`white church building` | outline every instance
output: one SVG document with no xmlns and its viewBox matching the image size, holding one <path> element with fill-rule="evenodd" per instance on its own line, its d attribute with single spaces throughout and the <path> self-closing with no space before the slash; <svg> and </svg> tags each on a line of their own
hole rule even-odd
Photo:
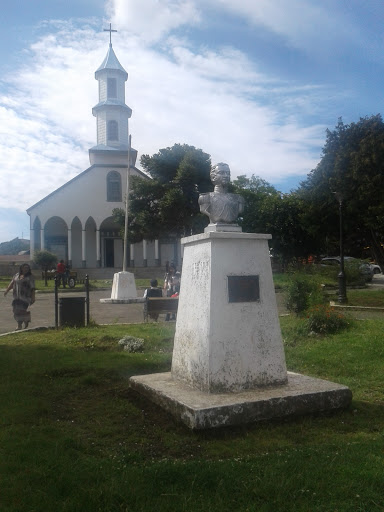
<svg viewBox="0 0 384 512">
<path fill-rule="evenodd" d="M 133 111 L 125 104 L 125 83 L 129 76 L 118 60 L 110 43 L 106 57 L 95 73 L 95 77 L 98 82 L 99 103 L 91 109 L 97 123 L 97 145 L 89 150 L 90 167 L 29 208 L 27 212 L 30 217 L 30 254 L 32 259 L 35 251 L 44 249 L 56 254 L 58 258 L 67 261 L 72 268 L 123 268 L 123 241 L 119 233 L 119 226 L 113 221 L 112 212 L 115 208 L 125 208 L 128 173 L 128 156 L 129 120 Z M 166 261 L 178 260 L 173 251 L 179 246 L 171 240 L 164 240 L 162 244 L 159 240 L 149 241 L 144 240 L 140 243 L 130 244 L 128 250 L 127 265 L 140 267 L 165 265 Z M 137 151 L 132 148 L 130 152 L 131 165 L 129 174 L 151 179 L 135 167 Z"/>
</svg>

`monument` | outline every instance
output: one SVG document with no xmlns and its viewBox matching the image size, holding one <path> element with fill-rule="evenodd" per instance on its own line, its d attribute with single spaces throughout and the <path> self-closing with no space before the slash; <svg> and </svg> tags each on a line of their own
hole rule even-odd
<svg viewBox="0 0 384 512">
<path fill-rule="evenodd" d="M 211 168 L 211 179 L 214 186 L 214 192 L 199 195 L 200 210 L 209 216 L 210 222 L 204 233 L 182 239 L 184 250 L 183 266 L 171 372 L 130 378 L 131 386 L 162 406 L 192 429 L 200 429 L 243 424 L 260 420 L 346 407 L 351 402 L 351 392 L 346 386 L 287 372 L 277 309 L 268 245 L 269 235 L 242 232 L 237 220 L 244 207 L 244 200 L 240 195 L 228 193 L 230 170 L 227 164 L 219 163 Z"/>
</svg>

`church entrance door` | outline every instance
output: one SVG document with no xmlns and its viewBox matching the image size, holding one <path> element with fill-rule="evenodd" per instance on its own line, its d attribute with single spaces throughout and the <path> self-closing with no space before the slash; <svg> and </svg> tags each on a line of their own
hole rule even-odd
<svg viewBox="0 0 384 512">
<path fill-rule="evenodd" d="M 114 267 L 114 239 L 110 238 L 106 238 L 105 241 L 105 267 Z"/>
</svg>

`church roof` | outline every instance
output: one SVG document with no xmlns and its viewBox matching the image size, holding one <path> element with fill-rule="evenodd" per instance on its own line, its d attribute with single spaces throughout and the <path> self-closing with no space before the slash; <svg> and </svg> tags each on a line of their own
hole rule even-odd
<svg viewBox="0 0 384 512">
<path fill-rule="evenodd" d="M 128 149 L 128 145 L 122 144 L 121 144 L 117 147 L 110 146 L 103 144 L 99 144 L 93 147 L 88 151 L 93 152 L 120 152 L 127 153 Z M 134 162 L 136 162 L 137 156 L 137 150 L 133 148 L 131 148 L 131 161 L 131 163 L 133 158 L 134 158 Z M 135 155 L 135 157 L 132 156 L 133 155 Z"/>
<path fill-rule="evenodd" d="M 115 99 L 108 99 L 98 103 L 94 108 L 93 106 L 92 113 L 102 108 L 107 106 L 110 107 L 118 107 L 120 108 L 128 111 L 128 117 L 131 117 L 132 113 L 132 109 L 129 107 L 123 102 L 119 100 Z"/>
<path fill-rule="evenodd" d="M 125 70 L 121 65 L 116 56 L 112 47 L 112 44 L 110 44 L 107 54 L 104 60 L 100 66 L 95 73 L 95 78 L 98 79 L 98 75 L 105 70 L 115 70 L 120 72 L 124 74 L 125 80 L 129 79 L 128 78 L 128 74 Z"/>
</svg>

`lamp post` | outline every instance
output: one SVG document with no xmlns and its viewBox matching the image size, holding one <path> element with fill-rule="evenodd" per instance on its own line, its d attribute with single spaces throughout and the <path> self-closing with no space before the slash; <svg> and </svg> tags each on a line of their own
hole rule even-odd
<svg viewBox="0 0 384 512">
<path fill-rule="evenodd" d="M 119 300 L 124 301 L 138 298 L 137 297 L 137 292 L 134 274 L 126 271 L 127 250 L 128 232 L 129 197 L 129 188 L 131 161 L 131 157 L 132 153 L 131 148 L 131 136 L 129 136 L 128 155 L 127 181 L 126 188 L 125 217 L 124 242 L 123 253 L 123 268 L 122 272 L 114 273 L 111 296 L 111 300 Z"/>
<path fill-rule="evenodd" d="M 343 195 L 339 192 L 333 192 L 339 204 L 339 226 L 340 248 L 340 271 L 338 275 L 338 301 L 340 304 L 344 304 L 348 302 L 346 292 L 346 278 L 344 268 L 344 255 L 343 232 Z"/>
<path fill-rule="evenodd" d="M 123 249 L 123 272 L 126 272 L 127 268 L 127 256 L 128 234 L 128 225 L 129 203 L 129 189 L 131 161 L 131 135 L 129 135 L 128 150 L 128 158 L 127 179 L 126 186 L 125 221 Z"/>
</svg>

